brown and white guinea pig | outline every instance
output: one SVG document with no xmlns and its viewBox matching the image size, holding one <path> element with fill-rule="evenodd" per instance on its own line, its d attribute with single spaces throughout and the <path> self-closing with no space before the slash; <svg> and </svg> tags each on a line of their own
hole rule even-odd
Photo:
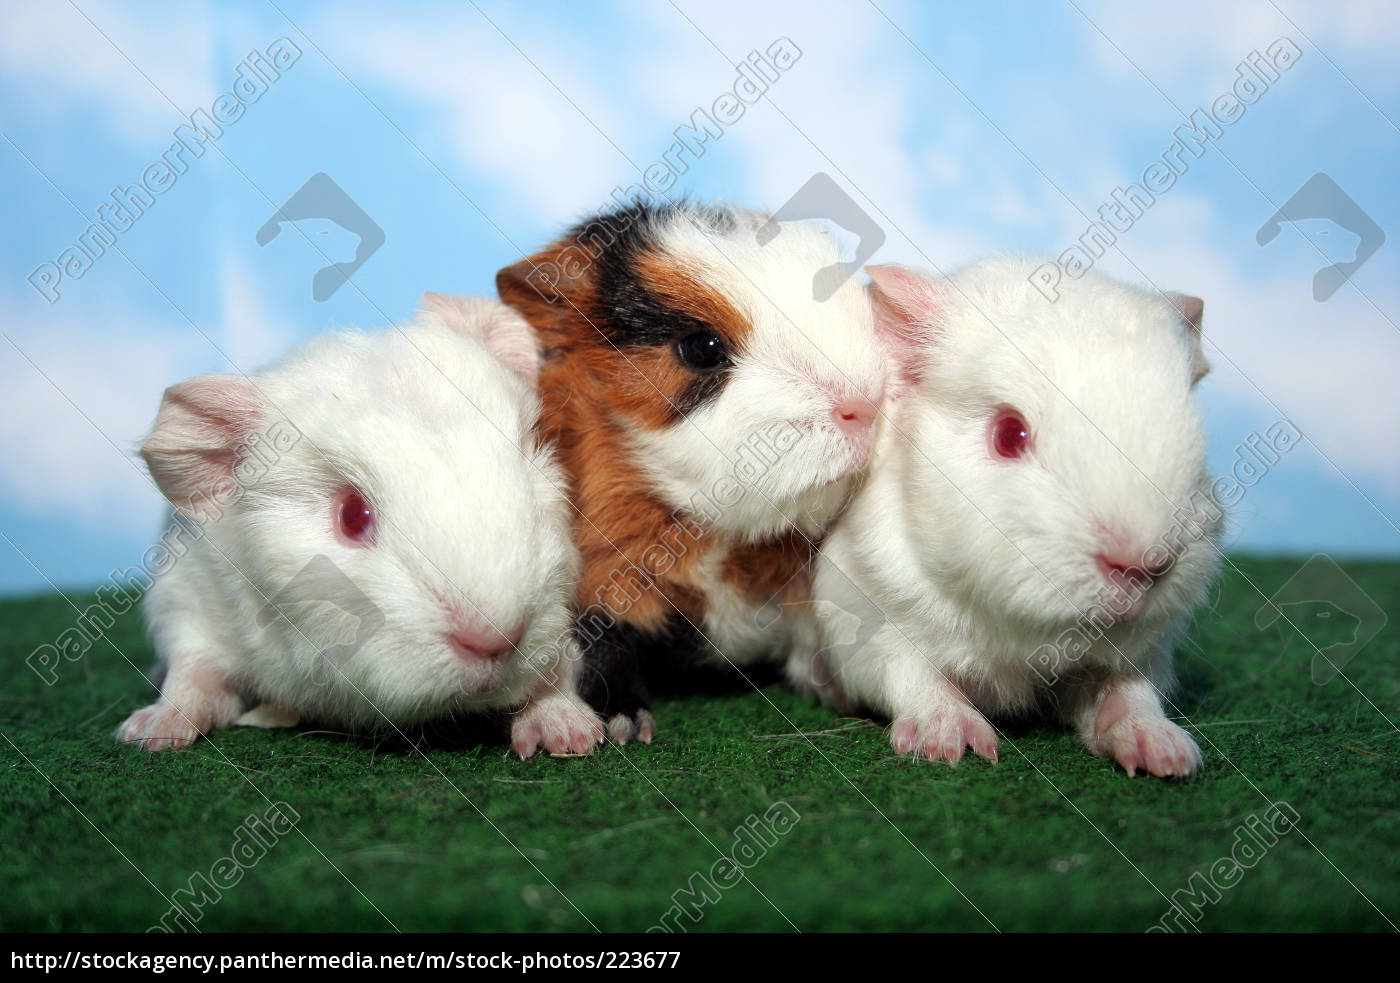
<svg viewBox="0 0 1400 983">
<path fill-rule="evenodd" d="M 867 480 L 824 543 L 815 578 L 815 606 L 847 614 L 843 637 L 830 631 L 843 620 L 826 611 L 820 619 L 828 642 L 812 675 L 832 704 L 870 707 L 892 718 L 895 750 L 955 763 L 967 749 L 995 761 L 998 740 L 989 719 L 1048 709 L 1074 728 L 1092 753 L 1113 758 L 1126 770 L 1185 777 L 1197 770 L 1202 757 L 1190 734 L 1164 716 L 1162 696 L 1173 685 L 1172 650 L 1218 569 L 1221 510 L 1210 501 L 1204 428 L 1192 389 L 1208 368 L 1201 351 L 1200 299 L 1144 292 L 1091 272 L 1069 286 L 1051 305 L 1029 282 L 1034 262 L 992 258 L 945 278 L 892 266 L 870 268 L 877 320 L 925 340 L 913 385 L 893 395 Z"/>
<path fill-rule="evenodd" d="M 177 748 L 235 721 L 249 704 L 281 707 L 283 723 L 299 717 L 362 731 L 388 731 L 456 713 L 512 711 L 511 738 L 516 753 L 588 751 L 604 736 L 601 722 L 578 697 L 573 683 L 578 661 L 569 602 L 577 573 L 562 472 L 535 434 L 537 353 L 532 331 L 513 311 L 490 299 L 428 296 L 415 323 L 383 332 L 340 331 L 319 336 L 256 376 L 206 375 L 169 388 L 142 453 L 159 488 L 198 533 L 146 594 L 145 611 L 163 671 L 160 696 L 121 725 L 117 738 L 149 750 Z"/>
<path fill-rule="evenodd" d="M 580 691 L 601 712 L 615 741 L 650 740 L 655 730 L 644 673 L 661 662 L 682 666 L 697 658 L 735 664 L 784 656 L 802 629 L 800 613 L 815 547 L 868 461 L 885 384 L 888 340 L 877 337 L 868 300 L 854 277 L 823 302 L 814 299 L 813 275 L 843 261 L 836 241 L 816 223 L 784 223 L 776 239 L 760 246 L 757 233 L 767 216 L 725 207 L 635 205 L 592 217 L 538 254 L 500 271 L 496 280 L 501 298 L 526 316 L 541 340 L 542 427 L 570 476 L 582 567 L 576 626 L 585 655 Z"/>
</svg>

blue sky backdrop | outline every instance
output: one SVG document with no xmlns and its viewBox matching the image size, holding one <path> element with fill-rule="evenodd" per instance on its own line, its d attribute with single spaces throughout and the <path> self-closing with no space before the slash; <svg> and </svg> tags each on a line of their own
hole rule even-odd
<svg viewBox="0 0 1400 983">
<path fill-rule="evenodd" d="M 694 112 L 735 86 L 735 62 L 788 37 L 803 55 L 690 165 L 671 192 L 775 209 L 818 171 L 830 173 L 888 234 L 876 259 L 949 269 L 999 250 L 1056 254 L 1075 242 L 1116 188 L 1139 180 L 1189 114 L 1233 89 L 1241 61 L 1287 37 L 1302 55 L 1242 112 L 1096 264 L 1114 276 L 1204 296 L 1212 373 L 1202 387 L 1217 474 L 1233 468 L 1238 445 L 1286 416 L 1306 437 L 1251 488 L 1233 512 L 1232 546 L 1270 552 L 1393 555 L 1400 551 L 1400 446 L 1396 424 L 1400 323 L 1400 77 L 1394 61 L 1400 6 L 1388 3 L 985 3 L 624 3 L 280 4 L 6 3 L 0 4 L 0 176 L 9 233 L 0 240 L 0 457 L 0 593 L 91 584 L 136 563 L 162 525 L 162 503 L 133 454 L 168 384 L 202 372 L 252 370 L 313 333 L 340 326 L 378 327 L 410 315 L 421 292 L 491 293 L 495 271 L 542 244 L 663 156 Z M 52 304 L 30 284 L 35 270 L 74 244 L 113 190 L 135 183 L 166 153 L 183 118 L 232 89 L 246 56 L 287 38 L 302 55 L 157 197 L 156 201 L 80 278 L 65 277 Z M 326 172 L 387 234 L 385 245 L 327 302 L 312 300 L 311 277 L 327 260 L 349 259 L 355 240 L 328 222 L 307 221 L 259 247 L 254 235 L 275 210 L 316 172 Z M 1312 299 L 1313 273 L 1351 255 L 1355 238 L 1323 221 L 1294 224 L 1262 248 L 1257 229 L 1316 172 L 1326 172 L 1392 238 L 1327 302 Z"/>
</svg>

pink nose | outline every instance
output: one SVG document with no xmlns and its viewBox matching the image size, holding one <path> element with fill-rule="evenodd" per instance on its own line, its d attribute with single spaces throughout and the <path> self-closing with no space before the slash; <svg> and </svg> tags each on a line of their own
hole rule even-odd
<svg viewBox="0 0 1400 983">
<path fill-rule="evenodd" d="M 448 642 L 458 656 L 465 660 L 494 660 L 512 652 L 519 643 L 523 635 L 523 627 L 517 627 L 505 631 L 489 626 L 474 628 L 458 628 L 448 634 Z"/>
<path fill-rule="evenodd" d="M 1100 553 L 1095 557 L 1099 571 L 1105 579 L 1114 582 L 1136 583 L 1144 587 L 1150 586 L 1154 579 L 1166 571 L 1168 564 L 1148 561 L 1141 555 Z"/>
<path fill-rule="evenodd" d="M 864 437 L 872 426 L 876 415 L 876 406 L 862 396 L 844 398 L 832 408 L 832 417 L 838 427 L 851 436 Z"/>
</svg>

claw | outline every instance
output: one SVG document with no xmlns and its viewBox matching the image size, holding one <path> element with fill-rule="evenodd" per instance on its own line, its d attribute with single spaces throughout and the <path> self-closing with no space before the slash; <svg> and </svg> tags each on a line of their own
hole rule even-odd
<svg viewBox="0 0 1400 983">
<path fill-rule="evenodd" d="M 655 734 L 655 719 L 646 709 L 638 709 L 634 715 L 619 713 L 611 717 L 607 723 L 607 736 L 614 744 L 623 745 L 634 739 L 644 744 L 650 744 Z"/>
<path fill-rule="evenodd" d="M 1201 753 L 1194 739 L 1180 727 L 1168 720 L 1155 708 L 1132 707 L 1121 693 L 1116 691 L 1108 694 L 1098 712 L 1089 746 L 1094 753 L 1115 759 L 1131 778 L 1139 769 L 1158 777 L 1189 777 L 1200 768 Z"/>
<path fill-rule="evenodd" d="M 603 724 L 592 711 L 575 699 L 561 696 L 553 696 L 528 704 L 513 721 L 511 731 L 512 748 L 522 760 L 529 758 L 540 748 L 554 755 L 588 755 L 604 738 Z"/>
<path fill-rule="evenodd" d="M 912 753 L 931 761 L 944 761 L 954 768 L 961 760 L 968 748 L 973 754 L 995 763 L 998 759 L 998 741 L 992 726 L 969 704 L 951 702 L 934 710 L 898 717 L 891 730 L 891 744 L 898 754 Z"/>
</svg>

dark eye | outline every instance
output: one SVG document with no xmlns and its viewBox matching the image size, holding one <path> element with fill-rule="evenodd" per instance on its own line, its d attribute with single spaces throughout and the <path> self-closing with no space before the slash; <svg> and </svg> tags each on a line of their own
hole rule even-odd
<svg viewBox="0 0 1400 983">
<path fill-rule="evenodd" d="M 728 355 L 723 339 L 713 331 L 701 331 L 688 335 L 677 343 L 677 353 L 680 360 L 690 368 L 701 371 L 714 369 L 727 361 Z"/>
<path fill-rule="evenodd" d="M 1001 409 L 995 414 L 989 427 L 989 441 L 992 452 L 998 457 L 1006 459 L 1015 459 L 1021 457 L 1029 450 L 1031 437 L 1028 425 L 1022 416 L 1013 409 Z"/>
<path fill-rule="evenodd" d="M 373 512 L 369 504 L 359 492 L 351 487 L 343 490 L 337 495 L 334 506 L 337 529 L 341 536 L 353 543 L 367 545 L 371 542 L 375 525 Z"/>
</svg>

